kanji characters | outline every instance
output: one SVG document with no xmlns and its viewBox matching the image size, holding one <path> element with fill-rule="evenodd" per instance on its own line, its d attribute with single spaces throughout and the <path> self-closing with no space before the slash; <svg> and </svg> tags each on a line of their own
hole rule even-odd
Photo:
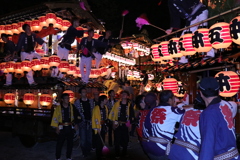
<svg viewBox="0 0 240 160">
<path fill-rule="evenodd" d="M 165 119 L 166 119 L 166 112 L 165 114 L 166 110 L 163 108 L 157 108 L 153 110 L 150 117 L 151 121 L 151 123 L 158 123 L 163 124 Z"/>
</svg>

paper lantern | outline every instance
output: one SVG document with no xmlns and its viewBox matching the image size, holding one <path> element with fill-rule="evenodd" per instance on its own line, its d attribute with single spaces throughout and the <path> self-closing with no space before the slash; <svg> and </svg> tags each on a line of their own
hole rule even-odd
<svg viewBox="0 0 240 160">
<path fill-rule="evenodd" d="M 25 93 L 23 97 L 23 101 L 25 105 L 30 106 L 34 103 L 35 97 L 33 93 Z"/>
<path fill-rule="evenodd" d="M 11 92 L 9 92 L 5 94 L 3 98 L 5 103 L 8 105 L 11 105 L 15 103 L 15 94 Z"/>
<path fill-rule="evenodd" d="M 69 68 L 69 64 L 64 58 L 60 63 L 58 67 L 59 70 L 62 74 L 66 74 L 68 72 Z"/>
<path fill-rule="evenodd" d="M 56 28 L 61 29 L 62 27 L 63 22 L 62 18 L 58 17 L 56 17 L 56 22 L 54 26 Z"/>
<path fill-rule="evenodd" d="M 5 67 L 8 73 L 12 73 L 16 70 L 14 68 L 15 66 L 15 62 L 14 61 L 11 61 L 7 62 Z"/>
<path fill-rule="evenodd" d="M 151 91 L 151 85 L 149 84 L 147 84 L 144 88 L 145 91 L 147 92 Z"/>
<path fill-rule="evenodd" d="M 24 29 L 23 31 L 22 27 L 24 23 L 25 22 L 22 21 L 18 22 L 18 29 L 19 33 L 24 32 Z"/>
<path fill-rule="evenodd" d="M 217 49 L 221 49 L 229 47 L 231 45 L 232 41 L 230 34 L 230 25 L 228 23 L 224 22 L 220 22 L 218 23 L 217 23 L 211 26 L 209 30 L 209 35 L 210 43 L 211 43 L 213 48 Z"/>
<path fill-rule="evenodd" d="M 76 71 L 73 76 L 76 77 L 81 77 L 80 68 L 78 67 L 76 67 Z"/>
<path fill-rule="evenodd" d="M 39 19 L 40 25 L 43 29 L 43 27 L 48 27 L 48 25 L 46 21 L 46 16 L 40 16 Z"/>
<path fill-rule="evenodd" d="M 49 61 L 49 57 L 45 56 L 41 58 L 40 61 L 40 62 L 42 69 L 47 70 L 50 68 Z"/>
<path fill-rule="evenodd" d="M 39 96 L 41 97 L 40 98 L 39 102 L 42 107 L 47 107 L 52 103 L 52 99 L 51 95 L 47 94 L 43 94 Z"/>
<path fill-rule="evenodd" d="M 0 25 L 0 35 L 4 33 L 5 33 L 5 25 Z"/>
<path fill-rule="evenodd" d="M 180 37 L 179 42 L 179 46 L 180 52 L 181 52 L 183 56 L 190 56 L 195 54 L 196 52 L 196 51 L 193 46 L 192 41 L 192 33 L 190 30 L 189 32 L 185 32 L 185 34 Z"/>
<path fill-rule="evenodd" d="M 32 64 L 31 63 L 29 60 L 25 59 L 25 60 L 21 62 L 21 64 L 23 72 L 27 72 L 31 71 Z"/>
<path fill-rule="evenodd" d="M 172 94 L 175 94 L 177 93 L 178 85 L 177 80 L 173 78 L 167 78 L 162 81 L 163 82 L 163 86 L 164 90 L 170 90 L 174 93 Z"/>
<path fill-rule="evenodd" d="M 234 18 L 230 21 L 230 31 L 231 37 L 233 42 L 237 44 L 240 44 L 240 16 L 238 16 Z"/>
<path fill-rule="evenodd" d="M 212 45 L 211 44 L 208 36 L 209 30 L 208 28 L 199 28 L 199 29 L 195 31 L 192 37 L 192 44 L 195 50 L 195 51 L 200 52 L 208 52 L 212 49 Z"/>
<path fill-rule="evenodd" d="M 24 23 L 29 25 L 31 29 L 32 24 L 32 20 L 25 20 Z"/>
<path fill-rule="evenodd" d="M 159 48 L 158 50 L 159 44 L 155 44 L 151 46 L 151 50 L 153 51 L 151 51 L 153 58 L 152 60 L 155 61 L 160 61 L 161 59 L 160 55 L 159 54 Z"/>
<path fill-rule="evenodd" d="M 91 69 L 90 73 L 89 78 L 97 78 L 95 73 L 95 69 Z"/>
<path fill-rule="evenodd" d="M 40 21 L 38 20 L 33 20 L 32 22 L 32 26 L 31 27 L 32 31 L 38 31 L 38 32 L 42 30 L 42 26 L 40 25 Z"/>
<path fill-rule="evenodd" d="M 164 41 L 160 43 L 158 47 L 159 51 L 158 49 L 159 53 L 159 54 L 161 58 L 161 60 L 168 60 L 172 59 L 172 57 L 169 53 L 168 51 L 168 47 L 169 41 Z"/>
<path fill-rule="evenodd" d="M 48 25 L 51 24 L 54 26 L 56 22 L 56 18 L 57 18 L 55 14 L 53 13 L 47 13 L 46 16 L 46 22 Z"/>
<path fill-rule="evenodd" d="M 74 102 L 74 92 L 70 90 L 66 90 L 62 93 L 67 93 L 69 95 L 70 101 L 70 102 Z"/>
<path fill-rule="evenodd" d="M 150 48 L 147 47 L 146 49 L 145 56 L 149 56 L 150 54 Z"/>
<path fill-rule="evenodd" d="M 69 64 L 69 70 L 67 72 L 68 75 L 74 75 L 76 71 L 76 67 L 75 64 Z"/>
<path fill-rule="evenodd" d="M 215 76 L 216 79 L 218 80 L 220 88 L 219 87 L 220 92 L 220 96 L 225 97 L 231 97 L 235 95 L 239 90 L 240 86 L 240 81 L 239 77 L 235 72 L 231 71 L 222 71 L 218 73 Z"/>
<path fill-rule="evenodd" d="M 61 27 L 62 31 L 65 31 L 71 26 L 71 22 L 67 20 L 62 20 L 62 29 Z"/>
<path fill-rule="evenodd" d="M 13 35 L 12 30 L 12 25 L 11 24 L 7 24 L 6 26 L 5 24 L 5 34 L 9 35 Z"/>
<path fill-rule="evenodd" d="M 59 66 L 60 62 L 60 58 L 55 54 L 53 54 L 53 55 L 49 57 L 49 64 L 51 67 L 55 67 Z"/>
<path fill-rule="evenodd" d="M 183 56 L 184 55 L 180 52 L 179 45 L 179 39 L 181 38 L 174 38 L 170 39 L 168 46 L 168 51 L 172 58 L 179 58 Z"/>
<path fill-rule="evenodd" d="M 3 72 L 4 71 L 6 66 L 6 62 L 2 62 L 1 64 L 0 62 L 0 70 Z"/>
<path fill-rule="evenodd" d="M 40 60 L 36 58 L 32 58 L 34 59 L 31 61 L 32 66 L 32 70 L 35 71 L 39 71 L 43 68 L 42 67 L 40 63 Z"/>
<path fill-rule="evenodd" d="M 158 92 L 159 90 L 159 92 L 163 90 L 162 83 L 156 83 L 156 88 Z"/>
<path fill-rule="evenodd" d="M 23 72 L 21 62 L 16 62 L 14 68 L 15 75 L 16 74 L 20 75 L 23 74 Z"/>
<path fill-rule="evenodd" d="M 18 23 L 13 23 L 12 26 L 12 30 L 11 30 L 13 34 L 19 34 L 18 25 Z"/>
<path fill-rule="evenodd" d="M 184 90 L 183 85 L 181 81 L 176 82 L 178 83 L 178 86 L 177 93 L 173 95 L 177 96 L 175 97 L 184 97 L 184 96 L 186 92 L 186 90 Z"/>
</svg>

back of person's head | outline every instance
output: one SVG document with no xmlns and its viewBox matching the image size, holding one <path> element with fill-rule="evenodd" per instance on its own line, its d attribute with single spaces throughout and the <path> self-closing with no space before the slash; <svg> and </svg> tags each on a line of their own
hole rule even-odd
<svg viewBox="0 0 240 160">
<path fill-rule="evenodd" d="M 140 110 L 142 109 L 140 105 L 141 102 L 142 104 L 143 98 L 146 96 L 142 95 L 138 95 L 135 100 L 136 107 L 139 111 Z"/>
<path fill-rule="evenodd" d="M 144 101 L 146 106 L 145 108 L 149 109 L 153 107 L 156 107 L 157 105 L 157 97 L 155 93 L 151 92 L 150 92 L 146 94 L 145 97 Z"/>
<path fill-rule="evenodd" d="M 128 91 L 124 90 L 120 92 L 122 93 L 120 94 L 122 94 L 126 93 L 129 97 L 130 95 L 130 93 Z"/>
<path fill-rule="evenodd" d="M 77 17 L 73 17 L 71 20 L 72 25 L 76 22 L 74 21 L 80 22 L 80 19 Z"/>
<path fill-rule="evenodd" d="M 2 33 L 1 36 L 1 38 L 5 37 L 3 38 L 8 38 L 8 35 L 4 33 Z"/>
<path fill-rule="evenodd" d="M 101 95 L 99 98 L 98 103 L 100 105 L 102 101 L 103 101 L 108 98 L 107 97 L 106 95 Z"/>
<path fill-rule="evenodd" d="M 164 91 L 160 92 L 160 99 L 159 97 L 160 103 L 166 103 L 170 100 L 169 99 L 174 97 L 174 95 L 172 91 L 170 90 L 162 90 Z"/>
<path fill-rule="evenodd" d="M 216 78 L 211 77 L 208 77 L 204 78 L 200 81 L 199 88 L 202 93 L 206 98 L 210 97 L 214 97 L 219 95 L 219 84 Z"/>
<path fill-rule="evenodd" d="M 25 31 L 27 27 L 30 27 L 29 24 L 25 24 L 27 23 L 23 24 L 22 29 Z"/>
<path fill-rule="evenodd" d="M 130 81 L 126 81 L 125 84 L 130 85 Z"/>
<path fill-rule="evenodd" d="M 88 35 L 90 33 L 94 33 L 94 30 L 93 29 L 89 29 L 88 31 Z"/>
<path fill-rule="evenodd" d="M 197 96 L 194 101 L 193 103 L 194 105 L 194 109 L 203 110 L 207 107 L 206 106 L 204 100 L 202 99 L 200 94 L 197 94 Z"/>
</svg>

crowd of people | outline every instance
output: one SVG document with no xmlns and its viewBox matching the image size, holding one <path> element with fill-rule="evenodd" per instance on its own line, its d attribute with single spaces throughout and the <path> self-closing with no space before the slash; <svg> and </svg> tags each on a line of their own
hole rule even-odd
<svg viewBox="0 0 240 160">
<path fill-rule="evenodd" d="M 130 99 L 131 96 L 127 90 L 123 90 L 120 95 L 119 99 L 116 99 L 114 90 L 108 91 L 108 96 L 104 95 L 99 96 L 99 92 L 93 93 L 93 99 L 87 99 L 87 89 L 82 87 L 79 91 L 81 98 L 76 100 L 74 104 L 69 103 L 69 98 L 67 94 L 62 94 L 62 102 L 55 110 L 52 120 L 52 126 L 57 128 L 58 137 L 56 151 L 56 160 L 60 159 L 61 148 L 63 144 L 62 141 L 67 138 L 67 159 L 71 160 L 71 153 L 73 134 L 73 128 L 79 132 L 81 147 L 83 157 L 88 157 L 93 147 L 96 151 L 96 157 L 100 160 L 103 158 L 102 149 L 105 144 L 106 134 L 108 138 L 108 146 L 114 146 L 116 159 L 129 156 L 127 152 L 129 140 L 129 136 L 137 134 L 141 147 L 150 160 L 171 160 L 196 159 L 205 160 L 240 159 L 237 148 L 234 124 L 233 118 L 235 117 L 237 110 L 237 106 L 235 102 L 228 102 L 220 99 L 219 94 L 219 82 L 214 78 L 208 77 L 202 79 L 199 85 L 199 93 L 196 98 L 193 105 L 186 105 L 179 100 L 177 104 L 176 98 L 171 90 L 164 90 L 159 93 L 147 92 Z"/>
</svg>

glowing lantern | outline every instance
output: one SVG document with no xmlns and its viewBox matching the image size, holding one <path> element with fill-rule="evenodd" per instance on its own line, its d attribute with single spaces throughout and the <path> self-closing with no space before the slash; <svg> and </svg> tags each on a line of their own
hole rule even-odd
<svg viewBox="0 0 240 160">
<path fill-rule="evenodd" d="M 175 94 L 173 94 L 177 97 L 184 97 L 184 96 L 186 92 L 187 91 L 183 89 L 183 85 L 181 81 L 178 81 L 178 86 L 177 93 Z"/>
<path fill-rule="evenodd" d="M 19 34 L 18 25 L 18 23 L 13 23 L 12 26 L 12 30 L 11 30 L 13 34 Z"/>
<path fill-rule="evenodd" d="M 67 20 L 62 20 L 62 29 L 61 27 L 62 31 L 65 31 L 71 26 L 71 22 Z"/>
<path fill-rule="evenodd" d="M 33 20 L 32 22 L 32 26 L 31 27 L 32 31 L 41 31 L 42 30 L 42 26 L 40 25 L 40 21 L 38 20 Z"/>
<path fill-rule="evenodd" d="M 52 99 L 51 95 L 47 94 L 42 94 L 40 97 L 40 105 L 43 107 L 47 107 L 51 104 L 52 100 Z"/>
<path fill-rule="evenodd" d="M 69 64 L 69 69 L 67 73 L 69 75 L 74 75 L 76 71 L 76 66 L 73 64 Z"/>
<path fill-rule="evenodd" d="M 6 66 L 6 62 L 2 62 L 1 64 L 0 62 L 0 70 L 3 71 L 4 71 Z"/>
<path fill-rule="evenodd" d="M 47 13 L 46 16 L 46 22 L 48 25 L 51 24 L 55 25 L 56 21 L 56 17 L 57 18 L 55 14 L 53 13 Z"/>
<path fill-rule="evenodd" d="M 152 74 L 148 74 L 148 80 L 154 80 L 154 75 Z"/>
<path fill-rule="evenodd" d="M 235 95 L 239 90 L 240 86 L 240 81 L 239 77 L 235 72 L 231 71 L 222 71 L 218 73 L 215 76 L 216 79 L 218 80 L 220 88 L 219 87 L 220 92 L 220 96 L 225 97 L 231 97 Z"/>
<path fill-rule="evenodd" d="M 59 70 L 62 74 L 66 74 L 68 72 L 69 68 L 69 64 L 64 58 L 60 63 L 58 67 Z"/>
<path fill-rule="evenodd" d="M 62 28 L 63 20 L 59 17 L 56 18 L 56 22 L 54 26 L 54 27 L 60 29 Z"/>
<path fill-rule="evenodd" d="M 159 49 L 158 51 L 159 44 L 155 44 L 151 46 L 153 58 L 152 60 L 155 61 L 160 61 L 161 59 L 161 58 L 159 54 Z"/>
<path fill-rule="evenodd" d="M 90 73 L 89 78 L 96 78 L 95 71 L 95 69 L 91 69 Z"/>
<path fill-rule="evenodd" d="M 43 27 L 48 27 L 48 24 L 46 22 L 46 16 L 40 16 L 39 19 L 40 25 L 43 29 Z"/>
<path fill-rule="evenodd" d="M 45 56 L 41 58 L 40 61 L 40 62 L 42 69 L 47 70 L 50 68 L 49 63 L 49 57 Z"/>
<path fill-rule="evenodd" d="M 24 23 L 23 21 L 19 22 L 18 23 L 18 29 L 19 33 L 24 32 L 22 28 L 22 27 Z"/>
<path fill-rule="evenodd" d="M 209 30 L 209 38 L 213 48 L 218 49 L 226 48 L 230 46 L 232 42 L 230 34 L 230 25 L 228 23 L 224 22 L 219 22 L 221 23 L 217 23 L 211 26 Z"/>
<path fill-rule="evenodd" d="M 137 43 L 133 43 L 133 49 L 138 50 L 139 46 L 139 44 Z"/>
<path fill-rule="evenodd" d="M 4 98 L 4 102 L 8 105 L 10 105 L 14 104 L 15 100 L 15 94 L 11 93 L 13 92 L 9 92 L 5 94 L 3 100 Z"/>
<path fill-rule="evenodd" d="M 49 57 L 49 64 L 51 67 L 55 67 L 59 66 L 60 62 L 60 58 L 55 54 L 53 54 L 53 55 Z"/>
<path fill-rule="evenodd" d="M 4 33 L 5 33 L 5 25 L 0 25 L 0 35 Z"/>
<path fill-rule="evenodd" d="M 179 58 L 183 56 L 184 55 L 180 52 L 179 45 L 179 39 L 181 38 L 174 38 L 170 39 L 168 46 L 168 51 L 172 58 Z"/>
<path fill-rule="evenodd" d="M 159 54 L 162 60 L 168 60 L 172 59 L 172 57 L 169 53 L 168 51 L 168 47 L 169 41 L 164 41 L 160 43 L 158 48 L 159 50 Z"/>
<path fill-rule="evenodd" d="M 25 20 L 25 22 L 24 23 L 29 25 L 31 29 L 32 24 L 32 21 L 30 20 Z"/>
<path fill-rule="evenodd" d="M 24 74 L 23 73 L 21 62 L 16 62 L 15 65 L 14 70 L 15 74 L 22 75 L 20 74 Z"/>
<path fill-rule="evenodd" d="M 144 87 L 144 90 L 148 92 L 151 91 L 151 86 L 152 85 L 148 84 Z"/>
<path fill-rule="evenodd" d="M 178 85 L 177 80 L 173 78 L 167 78 L 162 81 L 163 82 L 163 86 L 164 90 L 170 90 L 174 93 L 172 94 L 175 94 L 177 93 Z"/>
<path fill-rule="evenodd" d="M 31 62 L 32 66 L 32 70 L 35 71 L 39 71 L 43 68 L 42 67 L 40 63 L 40 60 L 36 58 L 34 58 Z"/>
<path fill-rule="evenodd" d="M 190 56 L 195 54 L 196 52 L 197 51 L 193 48 L 192 37 L 192 33 L 190 30 L 189 32 L 185 32 L 185 34 L 180 37 L 179 41 L 179 45 L 180 51 L 183 55 L 184 56 Z"/>
<path fill-rule="evenodd" d="M 230 22 L 230 30 L 232 41 L 237 44 L 240 44 L 240 16 L 233 18 Z"/>
<path fill-rule="evenodd" d="M 27 104 L 25 105 L 30 106 L 34 103 L 35 97 L 33 93 L 26 93 L 25 95 L 24 93 L 23 100 L 24 104 Z"/>
<path fill-rule="evenodd" d="M 94 34 L 93 38 L 97 39 L 101 36 L 97 33 L 94 33 Z"/>
<path fill-rule="evenodd" d="M 162 91 L 163 90 L 162 85 L 162 83 L 156 83 L 156 87 L 157 91 Z"/>
<path fill-rule="evenodd" d="M 23 72 L 27 72 L 31 71 L 32 64 L 31 63 L 29 60 L 25 59 L 25 60 L 21 62 L 21 64 Z"/>
<path fill-rule="evenodd" d="M 12 25 L 11 24 L 7 24 L 6 26 L 5 24 L 5 34 L 9 35 L 13 35 L 12 30 Z"/>
<path fill-rule="evenodd" d="M 74 77 L 81 77 L 80 68 L 78 67 L 76 67 L 76 72 L 74 73 Z"/>
<path fill-rule="evenodd" d="M 150 48 L 147 47 L 146 49 L 145 56 L 148 56 L 150 53 Z"/>
<path fill-rule="evenodd" d="M 74 92 L 70 90 L 66 90 L 62 93 L 67 93 L 69 95 L 70 101 L 71 102 L 75 101 L 74 100 Z"/>
<path fill-rule="evenodd" d="M 209 29 L 207 28 L 199 28 L 199 29 L 195 31 L 192 37 L 192 44 L 194 48 L 197 52 L 209 52 L 212 48 L 212 46 L 209 40 L 208 33 L 209 33 Z"/>
<path fill-rule="evenodd" d="M 14 68 L 15 66 L 15 62 L 14 61 L 11 61 L 7 62 L 5 67 L 8 73 L 12 73 L 16 70 Z"/>
</svg>

